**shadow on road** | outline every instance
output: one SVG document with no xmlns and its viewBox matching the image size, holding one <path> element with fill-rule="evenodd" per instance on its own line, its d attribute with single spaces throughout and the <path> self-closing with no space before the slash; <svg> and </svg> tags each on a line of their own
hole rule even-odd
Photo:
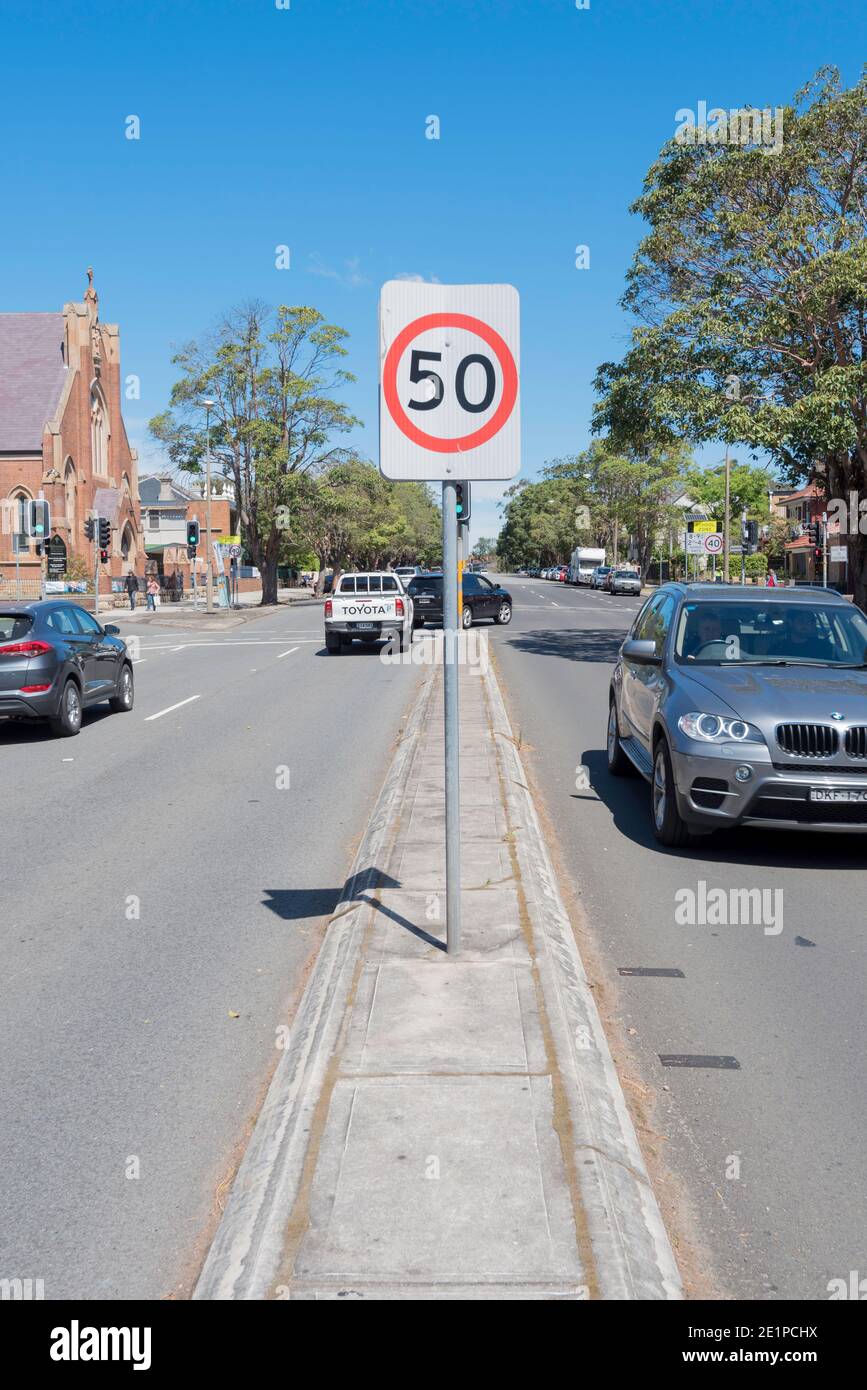
<svg viewBox="0 0 867 1390">
<path fill-rule="evenodd" d="M 616 778 L 609 775 L 605 750 L 593 749 L 582 753 L 581 761 L 588 771 L 592 788 L 611 813 L 616 827 L 622 834 L 644 848 L 667 856 L 698 862 L 706 861 L 719 865 L 747 865 L 814 870 L 820 872 L 843 870 L 864 871 L 864 839 L 857 835 L 818 834 L 799 831 L 789 833 L 753 827 L 718 832 L 700 838 L 693 847 L 667 850 L 657 842 L 651 829 L 650 786 L 639 775 Z"/>
<path fill-rule="evenodd" d="M 626 632 L 625 628 L 619 631 L 587 629 L 545 629 L 511 633 L 506 643 L 516 650 L 537 655 L 555 656 L 581 663 L 591 662 L 614 664 Z"/>
<path fill-rule="evenodd" d="M 0 720 L 0 745 L 12 745 L 54 742 L 70 748 L 74 747 L 74 740 L 61 738 L 53 734 L 47 721 L 7 720 Z M 83 712 L 82 725 L 79 737 L 86 736 L 88 729 L 111 717 L 112 712 L 106 702 Z"/>
</svg>

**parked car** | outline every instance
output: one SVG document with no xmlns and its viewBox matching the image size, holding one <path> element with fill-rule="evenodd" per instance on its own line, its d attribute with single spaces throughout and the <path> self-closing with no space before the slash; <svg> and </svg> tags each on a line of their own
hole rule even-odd
<svg viewBox="0 0 867 1390">
<path fill-rule="evenodd" d="M 412 639 L 414 607 L 412 599 L 394 572 L 379 571 L 342 574 L 336 592 L 325 602 L 324 613 L 326 647 L 329 653 L 339 654 L 355 640 L 370 644 L 393 635 L 397 637 L 400 651 L 406 650 Z"/>
<path fill-rule="evenodd" d="M 611 572 L 608 581 L 608 591 L 613 594 L 630 594 L 641 595 L 641 578 L 639 573 L 632 570 L 618 569 Z"/>
<path fill-rule="evenodd" d="M 502 625 L 509 624 L 512 614 L 512 598 L 511 593 L 485 576 L 464 573 L 462 588 L 462 626 L 468 628 L 481 619 L 488 619 Z M 410 581 L 409 590 L 413 600 L 415 612 L 414 627 L 421 627 L 429 621 L 442 626 L 443 618 L 443 574 L 435 574 L 417 577 Z"/>
<path fill-rule="evenodd" d="M 867 830 L 867 618 L 854 604 L 832 591 L 671 583 L 660 588 L 641 608 L 620 651 L 610 684 L 607 744 L 608 769 L 615 776 L 636 769 L 651 785 L 650 803 L 655 837 L 665 846 L 685 845 L 693 833 L 740 825 L 780 829 Z"/>
<path fill-rule="evenodd" d="M 400 577 L 405 587 L 410 579 L 423 572 L 419 565 L 402 565 L 395 567 L 393 572 Z"/>
<path fill-rule="evenodd" d="M 591 574 L 590 584 L 592 589 L 600 589 L 605 587 L 608 575 L 611 573 L 612 567 L 605 565 L 595 567 Z"/>
<path fill-rule="evenodd" d="M 118 628 L 111 624 L 101 625 L 93 615 L 69 601 L 45 600 L 28 603 L 0 603 L 0 719 L 48 720 L 55 736 L 67 737 L 79 734 L 84 710 L 107 700 L 114 712 L 131 712 L 134 702 L 133 667 Z"/>
</svg>

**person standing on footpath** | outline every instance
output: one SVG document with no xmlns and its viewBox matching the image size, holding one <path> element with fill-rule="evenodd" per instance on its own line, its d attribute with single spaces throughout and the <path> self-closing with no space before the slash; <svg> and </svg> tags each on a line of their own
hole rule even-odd
<svg viewBox="0 0 867 1390">
<path fill-rule="evenodd" d="M 129 597 L 130 609 L 135 611 L 136 603 L 136 595 L 138 591 L 138 579 L 134 572 L 130 570 L 125 579 L 125 587 Z"/>
</svg>

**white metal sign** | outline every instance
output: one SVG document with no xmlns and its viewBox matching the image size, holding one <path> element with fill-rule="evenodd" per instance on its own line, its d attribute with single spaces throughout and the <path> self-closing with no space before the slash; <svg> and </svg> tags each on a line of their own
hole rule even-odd
<svg viewBox="0 0 867 1390">
<path fill-rule="evenodd" d="M 700 533 L 703 545 L 704 552 L 712 555 L 721 553 L 724 548 L 724 539 L 722 535 L 714 533 Z"/>
<path fill-rule="evenodd" d="M 380 299 L 380 469 L 386 477 L 399 480 L 506 480 L 520 471 L 519 326 L 519 295 L 510 285 L 442 285 L 411 281 L 388 281 L 382 288 Z"/>
</svg>

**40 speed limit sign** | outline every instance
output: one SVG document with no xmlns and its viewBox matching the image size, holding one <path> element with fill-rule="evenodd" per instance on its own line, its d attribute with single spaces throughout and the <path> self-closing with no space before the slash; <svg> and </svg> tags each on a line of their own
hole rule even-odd
<svg viewBox="0 0 867 1390">
<path fill-rule="evenodd" d="M 519 296 L 510 285 L 477 285 L 451 286 L 410 281 L 389 281 L 382 287 L 380 303 L 380 469 L 386 477 L 396 480 L 502 480 L 514 477 L 520 470 L 519 333 Z"/>
</svg>

